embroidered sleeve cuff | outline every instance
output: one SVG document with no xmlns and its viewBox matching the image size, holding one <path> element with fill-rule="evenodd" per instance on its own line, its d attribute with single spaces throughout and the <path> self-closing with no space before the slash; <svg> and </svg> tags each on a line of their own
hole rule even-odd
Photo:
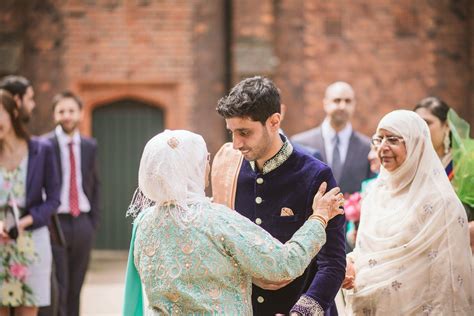
<svg viewBox="0 0 474 316">
<path fill-rule="evenodd" d="M 298 313 L 303 316 L 322 316 L 324 315 L 324 311 L 317 301 L 309 296 L 305 295 L 303 295 L 292 308 L 290 313 L 294 312 Z"/>
</svg>

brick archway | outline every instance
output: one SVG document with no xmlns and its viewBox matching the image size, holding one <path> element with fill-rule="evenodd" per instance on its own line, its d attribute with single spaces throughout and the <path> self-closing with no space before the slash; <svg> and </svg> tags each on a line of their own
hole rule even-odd
<svg viewBox="0 0 474 316">
<path fill-rule="evenodd" d="M 84 117 L 81 126 L 81 132 L 85 135 L 91 136 L 92 132 L 92 114 L 94 109 L 109 103 L 122 99 L 134 99 L 159 108 L 164 112 L 164 127 L 167 129 L 176 129 L 185 126 L 185 115 L 183 115 L 183 103 L 179 96 L 179 85 L 175 83 L 139 82 L 132 83 L 128 82 L 98 82 L 88 81 L 86 82 L 79 82 L 74 85 L 75 89 L 82 98 L 84 105 Z"/>
</svg>

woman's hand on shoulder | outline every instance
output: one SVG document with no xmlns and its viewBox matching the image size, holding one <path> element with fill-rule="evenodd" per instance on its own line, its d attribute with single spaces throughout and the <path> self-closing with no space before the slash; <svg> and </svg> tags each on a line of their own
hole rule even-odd
<svg viewBox="0 0 474 316">
<path fill-rule="evenodd" d="M 315 196 L 314 197 L 312 206 L 313 210 L 313 217 L 322 219 L 326 221 L 326 224 L 331 219 L 336 216 L 344 213 L 343 209 L 341 208 L 344 204 L 344 198 L 342 193 L 340 193 L 340 187 L 335 187 L 326 193 L 327 186 L 327 182 L 323 182 L 320 186 Z"/>
</svg>

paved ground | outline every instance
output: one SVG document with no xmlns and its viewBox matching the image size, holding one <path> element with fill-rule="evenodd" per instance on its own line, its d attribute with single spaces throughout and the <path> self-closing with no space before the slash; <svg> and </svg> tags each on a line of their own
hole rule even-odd
<svg viewBox="0 0 474 316">
<path fill-rule="evenodd" d="M 92 255 L 92 260 L 86 278 L 85 284 L 82 291 L 81 300 L 81 316 L 117 316 L 121 315 L 123 299 L 124 281 L 128 252 L 100 251 L 94 251 Z"/>
</svg>

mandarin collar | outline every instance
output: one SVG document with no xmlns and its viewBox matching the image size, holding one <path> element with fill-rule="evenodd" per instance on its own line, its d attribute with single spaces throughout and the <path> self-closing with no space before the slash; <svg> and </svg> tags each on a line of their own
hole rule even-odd
<svg viewBox="0 0 474 316">
<path fill-rule="evenodd" d="M 276 169 L 280 166 L 289 158 L 293 151 L 293 146 L 283 134 L 280 134 L 283 144 L 279 151 L 271 158 L 264 163 L 262 170 L 262 174 L 266 174 Z M 258 172 L 257 167 L 255 161 L 250 161 L 250 166 L 254 172 Z"/>
</svg>

